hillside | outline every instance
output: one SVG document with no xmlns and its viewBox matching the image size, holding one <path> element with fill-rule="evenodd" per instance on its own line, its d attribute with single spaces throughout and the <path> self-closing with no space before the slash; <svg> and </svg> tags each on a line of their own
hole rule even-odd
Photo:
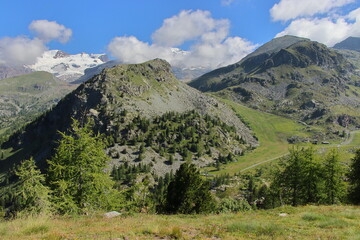
<svg viewBox="0 0 360 240">
<path fill-rule="evenodd" d="M 359 97 L 360 89 L 357 85 L 359 77 L 354 66 L 342 55 L 324 45 L 301 38 L 286 36 L 271 41 L 237 63 L 226 67 L 215 70 L 192 81 L 189 85 L 205 92 L 215 92 L 218 96 L 243 103 L 253 108 L 292 118 L 310 124 L 326 125 L 334 129 L 329 131 L 338 131 L 343 127 L 358 127 L 360 123 L 359 119 L 360 113 L 360 101 Z"/>
<path fill-rule="evenodd" d="M 357 51 L 360 52 L 360 37 L 348 37 L 348 38 L 334 45 L 333 48 L 337 49 L 341 49 Z"/>
<path fill-rule="evenodd" d="M 34 119 L 34 117 L 49 109 L 74 88 L 74 87 L 54 78 L 52 74 L 45 72 L 35 72 L 32 73 L 12 78 L 4 79 L 0 81 L 0 136 L 5 135 L 9 133 Z"/>
<path fill-rule="evenodd" d="M 12 66 L 0 65 L 0 80 L 2 79 L 15 77 L 18 76 L 31 73 L 32 71 L 32 70 L 27 68 L 23 66 Z"/>
<path fill-rule="evenodd" d="M 257 142 L 250 131 L 241 121 L 232 110 L 213 98 L 202 94 L 196 90 L 179 81 L 172 75 L 170 65 L 164 61 L 158 59 L 141 64 L 127 65 L 120 65 L 105 70 L 80 86 L 74 91 L 59 102 L 57 106 L 27 126 L 24 130 L 13 135 L 10 140 L 2 145 L 7 157 L 3 162 L 3 166 L 9 166 L 23 158 L 33 156 L 41 162 L 50 156 L 55 145 L 54 141 L 58 138 L 57 131 L 66 131 L 70 125 L 72 117 L 82 121 L 88 116 L 93 118 L 95 123 L 95 130 L 106 134 L 112 143 L 107 150 L 113 158 L 113 164 L 118 164 L 125 161 L 136 163 L 140 161 L 145 164 L 151 164 L 159 175 L 178 167 L 187 156 L 201 166 L 213 163 L 218 155 L 241 154 L 247 149 L 257 147 Z M 174 164 L 169 164 L 169 152 L 174 156 Z M 206 150 L 199 154 L 198 147 Z"/>
</svg>

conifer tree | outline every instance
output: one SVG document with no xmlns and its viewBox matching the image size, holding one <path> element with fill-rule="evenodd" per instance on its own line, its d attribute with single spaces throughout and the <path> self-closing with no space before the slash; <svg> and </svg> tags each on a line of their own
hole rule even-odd
<svg viewBox="0 0 360 240">
<path fill-rule="evenodd" d="M 48 212 L 50 210 L 50 206 L 49 195 L 50 191 L 48 187 L 44 185 L 45 181 L 45 177 L 41 173 L 36 167 L 35 162 L 32 157 L 30 159 L 23 161 L 18 168 L 15 173 L 19 177 L 19 181 L 15 184 L 15 203 L 14 210 L 21 215 L 35 215 Z"/>
<path fill-rule="evenodd" d="M 181 213 L 185 214 L 196 213 L 203 213 L 210 212 L 214 210 L 214 202 L 211 194 L 209 190 L 209 184 L 201 178 L 200 174 L 195 165 L 189 163 L 185 163 L 180 166 L 179 170 L 175 174 L 174 178 L 169 184 L 167 193 L 166 202 L 166 208 L 169 213 Z"/>
<path fill-rule="evenodd" d="M 78 121 L 74 120 L 69 135 L 60 131 L 61 139 L 55 153 L 54 157 L 49 161 L 49 178 L 51 186 L 53 190 L 53 197 L 55 205 L 61 214 L 70 213 L 88 213 L 91 211 L 99 209 L 109 209 L 122 201 L 122 196 L 113 189 L 114 183 L 108 173 L 104 172 L 107 163 L 110 159 L 106 154 L 104 150 L 105 146 L 102 136 L 93 134 L 92 125 L 89 121 L 81 128 Z"/>
<path fill-rule="evenodd" d="M 341 164 L 339 160 L 339 153 L 337 149 L 332 149 L 325 158 L 324 167 L 324 181 L 325 203 L 332 204 L 341 202 L 345 192 L 345 185 L 342 179 L 344 176 L 344 168 Z"/>
<path fill-rule="evenodd" d="M 350 167 L 349 179 L 350 181 L 350 190 L 349 194 L 350 194 L 349 198 L 352 203 L 356 204 L 360 204 L 360 150 L 359 148 L 356 152 L 355 156 L 352 160 Z"/>
<path fill-rule="evenodd" d="M 284 163 L 284 167 L 282 171 L 275 176 L 275 179 L 272 185 L 275 192 L 279 192 L 281 200 L 294 206 L 301 204 L 311 203 L 315 203 L 319 201 L 322 193 L 321 188 L 322 180 L 321 165 L 314 156 L 314 150 L 311 148 L 295 148 L 290 150 L 290 155 Z"/>
</svg>

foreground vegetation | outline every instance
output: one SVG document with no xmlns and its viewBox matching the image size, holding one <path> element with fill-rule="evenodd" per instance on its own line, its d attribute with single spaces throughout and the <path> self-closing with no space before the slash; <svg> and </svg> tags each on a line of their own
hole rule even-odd
<svg viewBox="0 0 360 240">
<path fill-rule="evenodd" d="M 359 239 L 360 233 L 360 207 L 346 206 L 312 206 L 292 207 L 287 206 L 269 210 L 262 210 L 243 212 L 235 214 L 203 215 L 162 215 L 136 214 L 132 216 L 121 216 L 109 219 L 99 213 L 89 216 L 63 217 L 41 217 L 22 219 L 6 222 L 0 222 L 0 239 L 14 240 L 19 239 L 67 240 L 84 239 L 160 239 L 355 239 Z"/>
</svg>

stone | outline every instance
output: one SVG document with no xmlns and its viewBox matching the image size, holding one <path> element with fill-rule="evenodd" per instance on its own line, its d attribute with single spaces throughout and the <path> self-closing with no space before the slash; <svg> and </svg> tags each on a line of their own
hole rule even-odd
<svg viewBox="0 0 360 240">
<path fill-rule="evenodd" d="M 118 216 L 122 214 L 116 211 L 110 211 L 112 212 L 108 212 L 103 215 L 107 218 L 113 218 Z"/>
</svg>

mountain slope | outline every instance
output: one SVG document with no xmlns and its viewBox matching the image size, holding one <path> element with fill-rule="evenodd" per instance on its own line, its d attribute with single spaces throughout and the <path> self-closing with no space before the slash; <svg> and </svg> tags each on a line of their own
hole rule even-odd
<svg viewBox="0 0 360 240">
<path fill-rule="evenodd" d="M 10 132 L 18 128 L 27 122 L 29 122 L 34 119 L 34 117 L 47 110 L 73 89 L 74 87 L 54 78 L 52 74 L 45 72 L 35 72 L 32 73 L 12 78 L 4 79 L 0 81 L 0 136 Z"/>
<path fill-rule="evenodd" d="M 95 124 L 95 129 L 107 135 L 112 144 L 107 151 L 114 157 L 114 164 L 125 161 L 135 162 L 139 160 L 139 148 L 146 138 L 151 142 L 145 149 L 143 163 L 151 164 L 158 174 L 166 172 L 179 166 L 181 161 L 177 161 L 172 165 L 163 163 L 168 161 L 167 151 L 173 151 L 174 159 L 183 159 L 182 150 L 192 151 L 205 138 L 212 136 L 213 145 L 203 147 L 209 150 L 201 156 L 195 149 L 189 158 L 196 160 L 197 165 L 205 165 L 214 162 L 215 156 L 222 154 L 240 154 L 246 149 L 257 146 L 257 142 L 250 131 L 233 112 L 223 104 L 212 98 L 203 94 L 179 81 L 172 75 L 170 65 L 164 61 L 158 59 L 141 64 L 127 65 L 120 65 L 105 70 L 80 86 L 74 91 L 59 102 L 57 106 L 30 124 L 22 131 L 12 136 L 9 141 L 2 145 L 2 149 L 13 149 L 12 155 L 2 162 L 9 166 L 13 163 L 25 157 L 33 156 L 40 162 L 47 158 L 51 155 L 54 143 L 58 136 L 57 131 L 65 131 L 69 128 L 72 117 L 82 121 L 88 116 L 93 117 Z M 178 131 L 173 129 L 182 129 L 184 136 L 180 137 Z M 174 139 L 178 139 L 176 145 L 183 147 L 178 148 L 174 146 Z M 192 138 L 186 138 L 189 133 Z M 152 159 L 158 159 L 155 163 Z"/>
<path fill-rule="evenodd" d="M 30 73 L 32 72 L 32 70 L 23 66 L 12 66 L 0 65 L 0 80 L 2 79 L 15 77 L 18 76 Z"/>
<path fill-rule="evenodd" d="M 341 49 L 357 51 L 360 52 L 360 37 L 348 37 L 348 38 L 334 45 L 333 48 L 337 49 Z"/>
<path fill-rule="evenodd" d="M 356 83 L 359 78 L 356 74 L 355 67 L 344 58 L 344 56 L 328 48 L 324 45 L 305 39 L 286 36 L 274 40 L 260 48 L 260 52 L 250 55 L 238 63 L 221 69 L 215 70 L 192 81 L 189 85 L 203 91 L 215 92 L 219 95 L 246 104 L 251 107 L 300 120 L 309 123 L 334 123 L 346 127 L 351 125 L 355 126 L 359 125 L 360 108 L 359 87 L 356 87 Z M 283 43 L 285 47 L 280 47 Z M 269 49 L 266 45 L 270 45 Z"/>
</svg>

